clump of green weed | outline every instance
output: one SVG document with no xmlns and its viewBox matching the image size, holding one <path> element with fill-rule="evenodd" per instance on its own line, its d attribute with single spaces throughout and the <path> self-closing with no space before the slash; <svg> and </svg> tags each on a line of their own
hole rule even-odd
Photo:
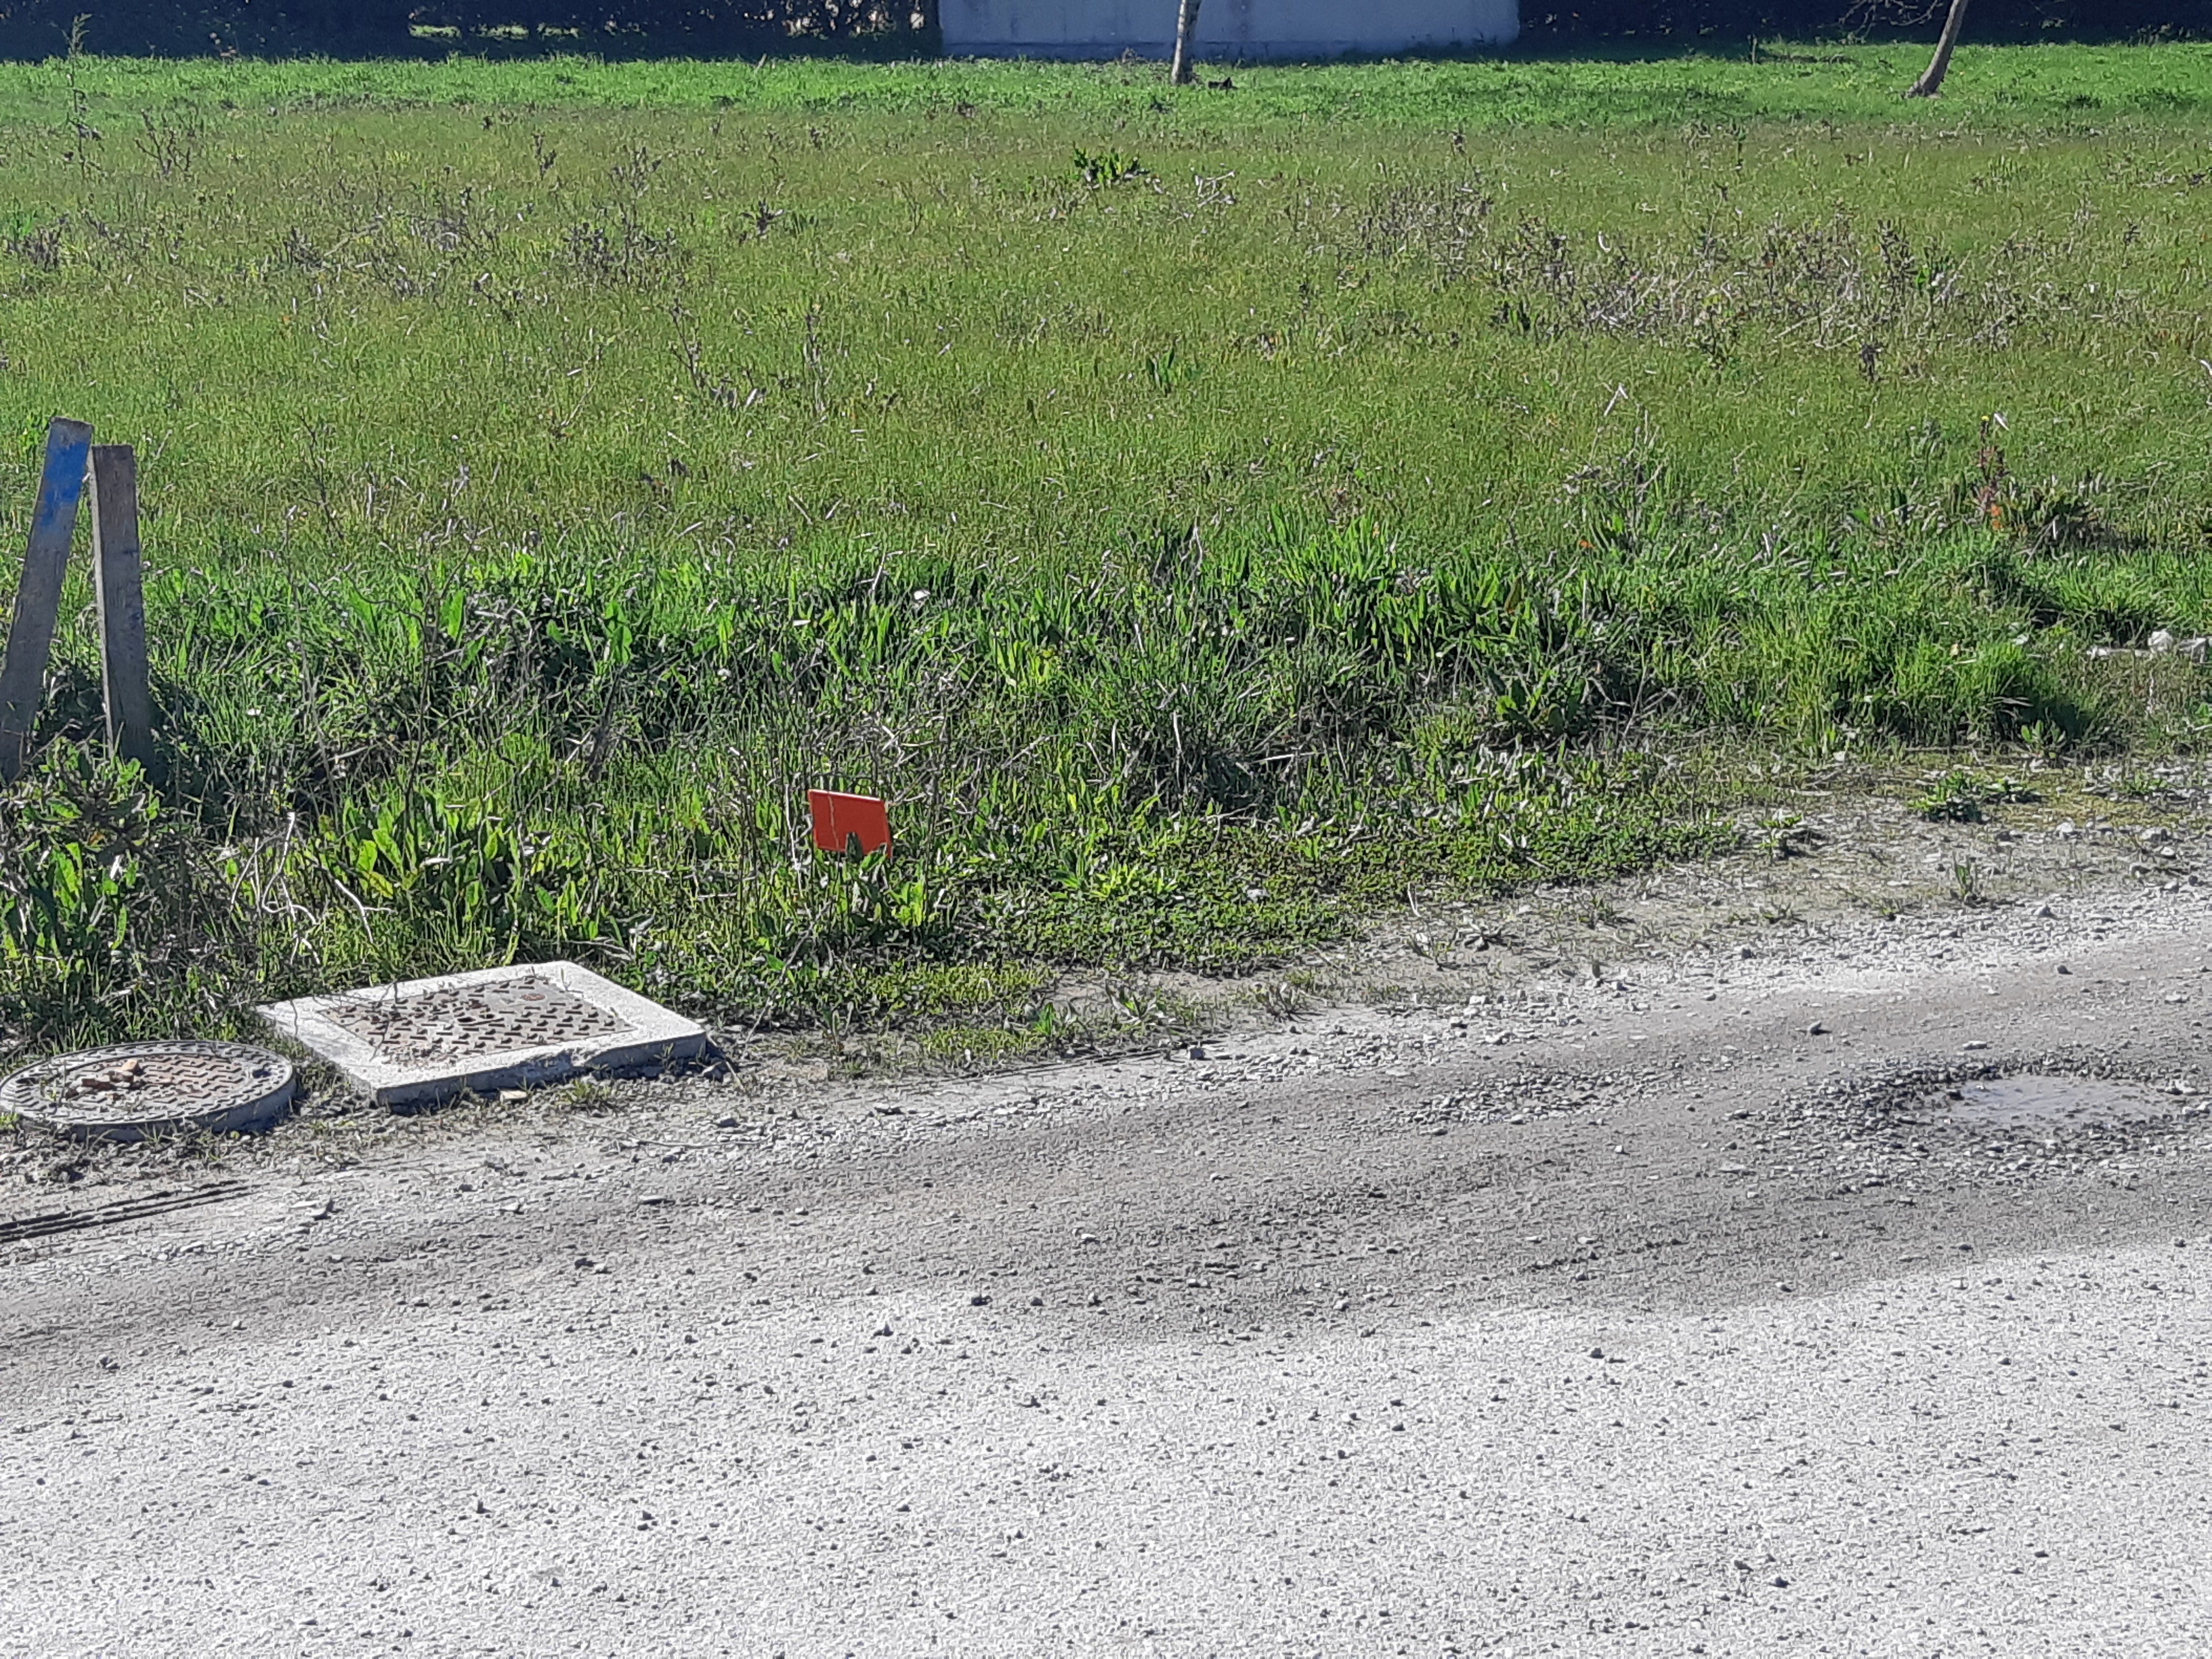
<svg viewBox="0 0 2212 1659">
<path fill-rule="evenodd" d="M 1969 859 L 1954 862 L 1951 871 L 1954 896 L 1960 904 L 1970 908 L 1982 904 L 1986 898 L 1980 868 L 1974 860 Z"/>
<path fill-rule="evenodd" d="M 1932 822 L 1981 822 L 1985 796 L 1981 783 L 1969 773 L 1955 770 L 1944 775 L 1910 804 L 1917 816 Z"/>
<path fill-rule="evenodd" d="M 1992 778 L 1967 769 L 1954 769 L 1936 777 L 1923 792 L 1909 804 L 1917 816 L 1932 822 L 1977 823 L 1984 819 L 1985 807 L 1997 804 L 2030 802 L 2037 799 L 2033 792 L 2008 777 Z"/>
<path fill-rule="evenodd" d="M 221 1011 L 242 965 L 247 933 L 223 875 L 191 819 L 165 805 L 136 763 L 99 761 L 72 747 L 55 746 L 7 793 L 0 819 L 0 1048 L 62 1032 L 156 1031 L 185 1029 Z"/>
<path fill-rule="evenodd" d="M 586 1077 L 567 1084 L 551 1097 L 552 1103 L 560 1109 L 587 1115 L 605 1115 L 618 1109 L 621 1097 L 601 1079 Z"/>
<path fill-rule="evenodd" d="M 1073 152 L 1073 174 L 1077 181 L 1088 187 L 1095 189 L 1146 176 L 1147 171 L 1137 159 L 1114 149 L 1093 153 L 1079 147 Z"/>
<path fill-rule="evenodd" d="M 1757 843 L 1774 861 L 1780 862 L 1808 854 L 1820 840 L 1819 832 L 1803 821 L 1802 815 L 1778 809 L 1755 830 Z"/>
</svg>

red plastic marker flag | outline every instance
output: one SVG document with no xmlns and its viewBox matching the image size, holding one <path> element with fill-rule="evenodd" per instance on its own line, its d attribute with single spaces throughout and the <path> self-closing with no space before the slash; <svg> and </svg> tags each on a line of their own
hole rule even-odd
<svg viewBox="0 0 2212 1659">
<path fill-rule="evenodd" d="M 891 838 L 885 801 L 878 798 L 810 788 L 809 796 L 815 845 L 822 850 L 842 853 L 848 850 L 850 840 L 856 838 L 863 854 L 891 848 Z"/>
</svg>

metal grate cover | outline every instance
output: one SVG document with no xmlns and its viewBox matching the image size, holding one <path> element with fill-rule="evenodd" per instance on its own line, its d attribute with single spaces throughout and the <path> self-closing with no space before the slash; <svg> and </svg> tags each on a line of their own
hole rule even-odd
<svg viewBox="0 0 2212 1659">
<path fill-rule="evenodd" d="M 702 1053 L 708 1040 L 702 1026 L 571 961 L 551 961 L 531 964 L 516 963 L 269 1005 L 257 1011 L 279 1036 L 316 1054 L 376 1103 L 398 1108 L 445 1099 L 459 1093 L 538 1086 L 587 1069 L 659 1066 Z"/>
<path fill-rule="evenodd" d="M 471 986 L 445 988 L 377 1000 L 356 997 L 333 1000 L 324 1007 L 325 1017 L 370 1043 L 385 1059 L 404 1065 L 474 1058 L 551 1047 L 626 1032 L 630 1025 L 605 1007 L 587 1000 L 542 976 L 532 974 Z"/>
<path fill-rule="evenodd" d="M 203 1127 L 222 1133 L 263 1126 L 292 1098 L 295 1068 L 283 1056 L 251 1045 L 188 1040 L 130 1043 L 64 1054 L 29 1066 L 0 1082 L 0 1112 L 76 1138 L 131 1140 L 158 1133 Z"/>
</svg>

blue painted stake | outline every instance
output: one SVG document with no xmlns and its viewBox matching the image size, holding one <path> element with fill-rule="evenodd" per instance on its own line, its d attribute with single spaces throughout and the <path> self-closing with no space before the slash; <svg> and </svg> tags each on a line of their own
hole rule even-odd
<svg viewBox="0 0 2212 1659">
<path fill-rule="evenodd" d="M 4 654 L 0 660 L 0 781 L 12 781 L 21 771 L 38 714 L 60 604 L 67 560 L 87 477 L 94 429 L 85 422 L 57 418 L 50 425 L 40 487 Z"/>
</svg>

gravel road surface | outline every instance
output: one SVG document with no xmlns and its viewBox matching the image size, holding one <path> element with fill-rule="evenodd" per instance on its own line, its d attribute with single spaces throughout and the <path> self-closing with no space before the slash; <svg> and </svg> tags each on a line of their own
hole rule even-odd
<svg viewBox="0 0 2212 1659">
<path fill-rule="evenodd" d="M 482 1127 L 362 1155 L 110 1170 L 99 1182 L 0 1190 L 0 1655 L 1534 1655 L 2203 1656 L 2212 1628 L 2212 1218 L 2200 1025 L 2212 1001 L 2212 902 L 2173 883 L 1959 918 L 1866 920 L 1755 957 L 1679 952 L 1618 976 L 1540 977 L 1441 1008 L 1326 1012 L 1176 1057 L 1073 1066 L 977 1084 L 821 1085 L 762 1097 L 696 1077 L 644 1085 L 613 1114 Z"/>
</svg>

